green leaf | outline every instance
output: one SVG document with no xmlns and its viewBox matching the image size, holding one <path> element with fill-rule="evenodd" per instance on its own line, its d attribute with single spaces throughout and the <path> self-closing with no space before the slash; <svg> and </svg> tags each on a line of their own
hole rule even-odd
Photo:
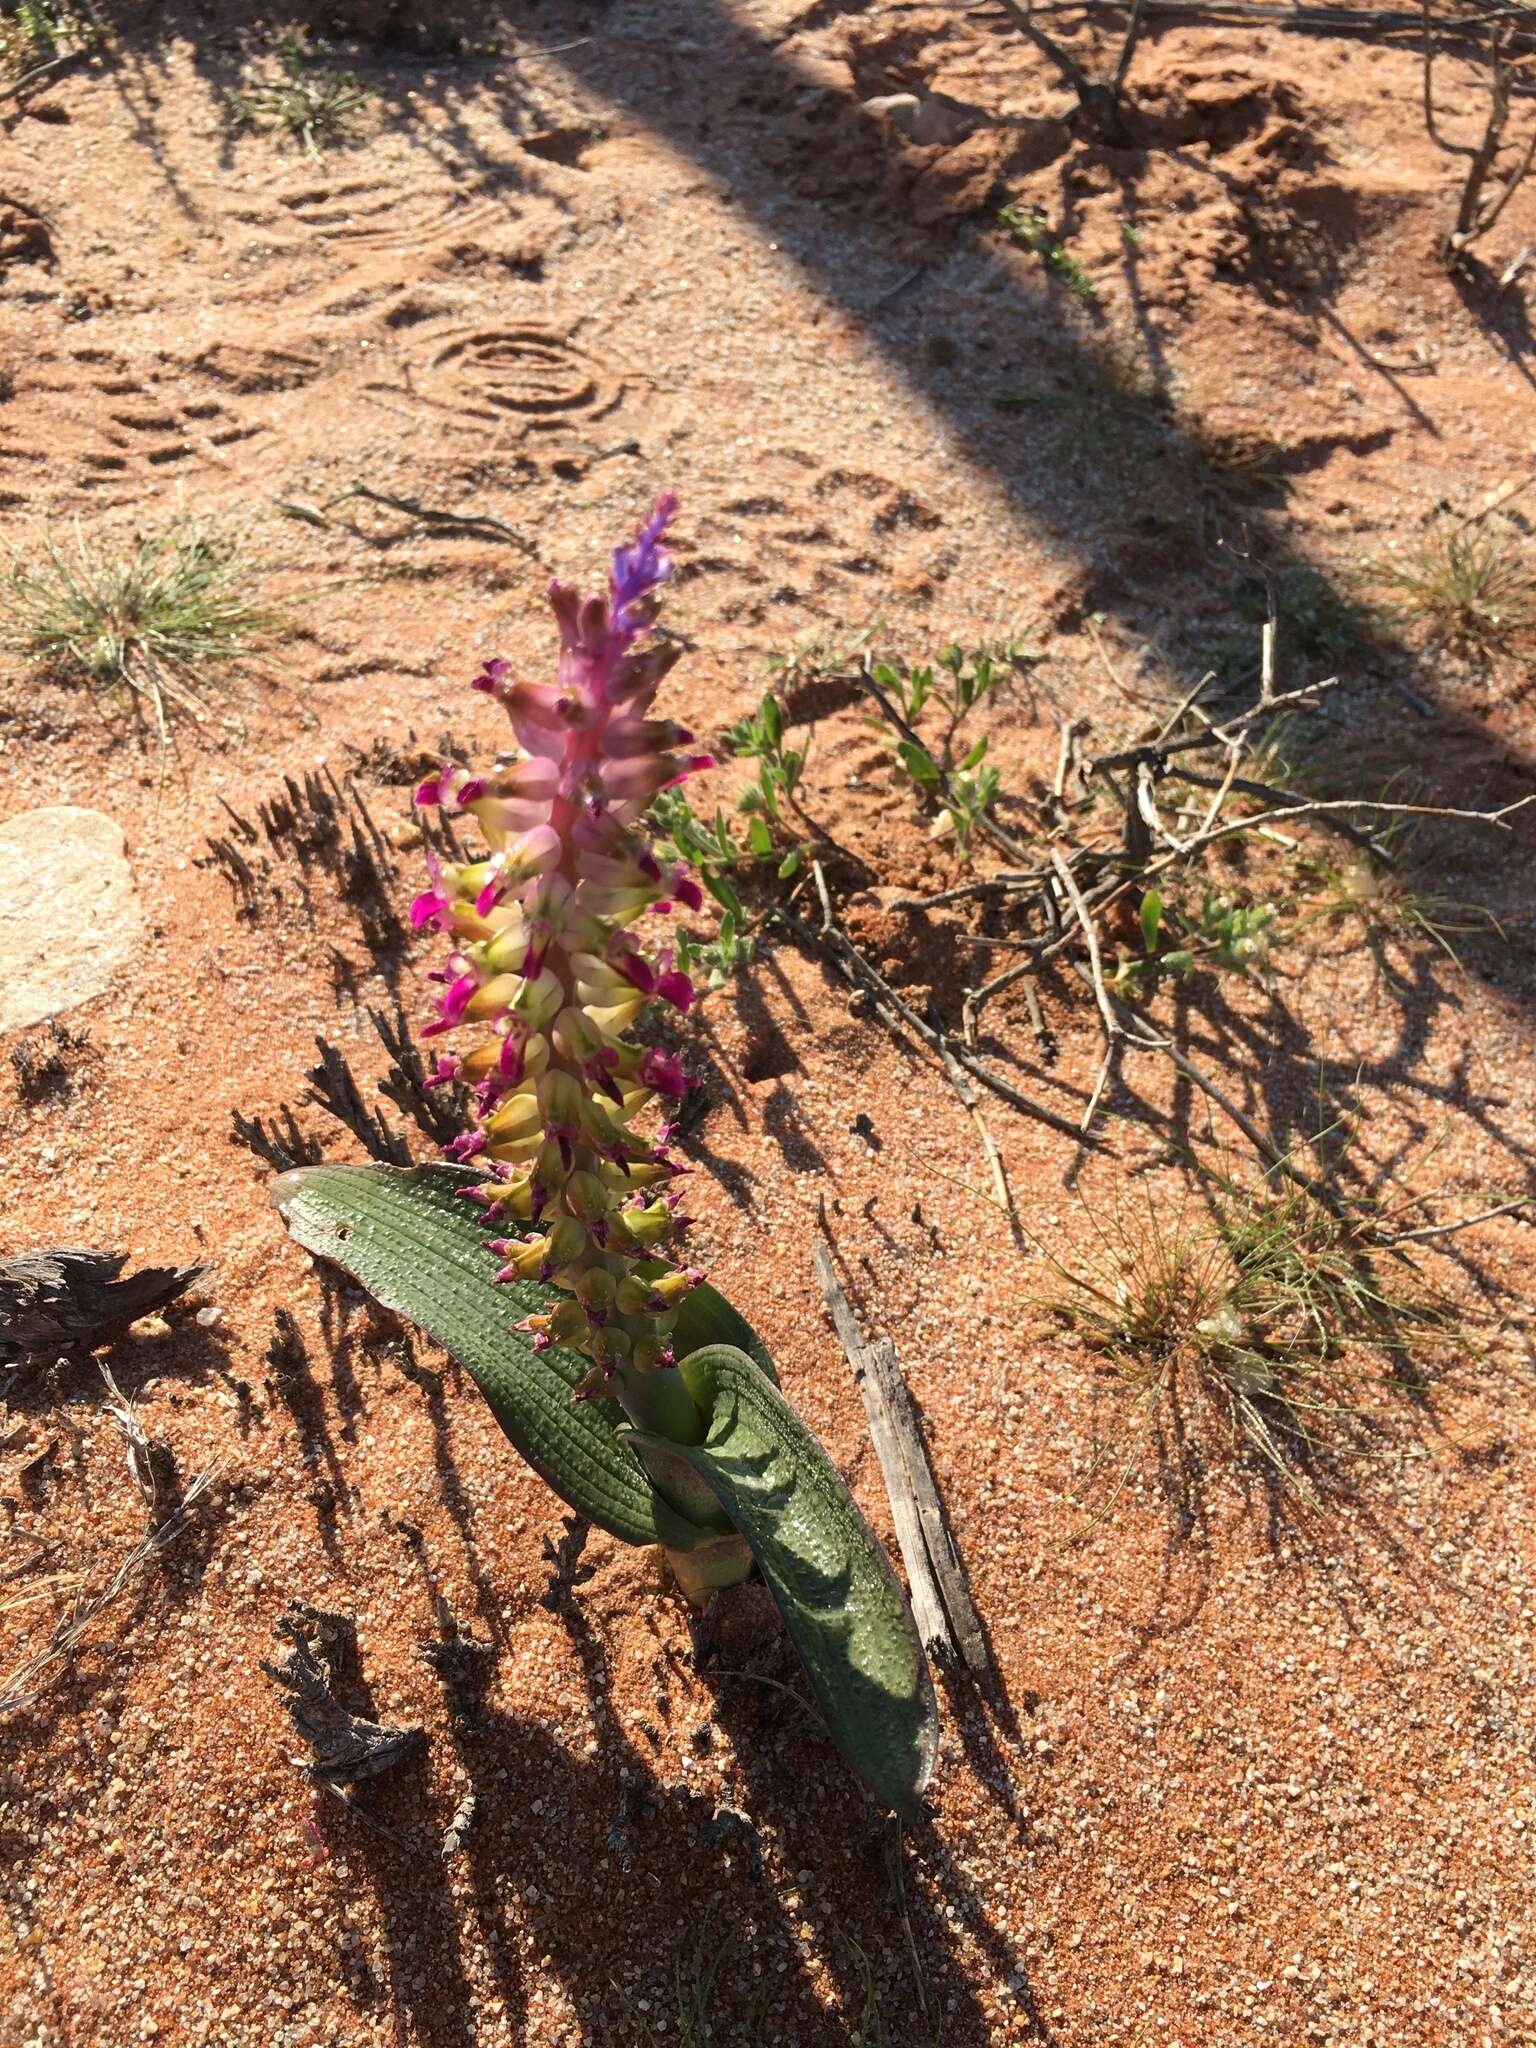
<svg viewBox="0 0 1536 2048">
<path fill-rule="evenodd" d="M 940 773 L 936 764 L 926 750 L 920 744 L 904 739 L 897 744 L 897 753 L 911 777 L 921 785 L 928 787 L 935 786 L 940 782 Z"/>
<path fill-rule="evenodd" d="M 762 727 L 770 747 L 778 748 L 782 737 L 782 711 L 778 699 L 770 694 L 763 697 L 760 713 Z"/>
<path fill-rule="evenodd" d="M 728 1346 L 745 1353 L 776 1388 L 779 1384 L 778 1374 L 768 1349 L 750 1323 L 708 1282 L 700 1282 L 682 1300 L 674 1327 L 673 1347 L 677 1357 L 685 1359 L 692 1353 L 707 1346 Z"/>
<path fill-rule="evenodd" d="M 937 1712 L 932 1681 L 910 1609 L 886 1557 L 819 1443 L 750 1356 L 716 1342 L 683 1359 L 683 1377 L 710 1421 L 705 1442 L 689 1447 L 633 1430 L 624 1432 L 642 1456 L 685 1462 L 705 1481 L 755 1556 L 808 1672 L 819 1705 L 838 1747 L 878 1800 L 912 1818 L 931 1775 L 937 1746 Z"/>
<path fill-rule="evenodd" d="M 738 917 L 744 917 L 746 913 L 738 893 L 721 875 L 705 872 L 701 877 L 706 889 L 727 912 Z"/>
<path fill-rule="evenodd" d="M 459 1191 L 482 1177 L 459 1168 L 432 1166 L 403 1169 L 375 1165 L 305 1167 L 283 1174 L 273 1184 L 272 1197 L 292 1235 L 305 1249 L 334 1263 L 360 1281 L 381 1304 L 408 1317 L 465 1366 L 513 1444 L 562 1499 L 597 1525 L 633 1545 L 661 1542 L 651 1483 L 628 1445 L 615 1433 L 623 1414 L 611 1400 L 571 1401 L 571 1391 L 589 1366 L 585 1356 L 559 1346 L 539 1352 L 508 1326 L 562 1297 L 535 1282 L 492 1283 L 500 1260 L 486 1249 L 487 1224 L 481 1210 Z M 707 1301 L 695 1313 L 707 1324 L 713 1308 Z"/>
<path fill-rule="evenodd" d="M 761 858 L 770 857 L 773 851 L 773 839 L 768 826 L 761 816 L 753 815 L 749 821 L 748 836 L 753 852 Z"/>
<path fill-rule="evenodd" d="M 1155 953 L 1158 933 L 1162 920 L 1164 905 L 1162 897 L 1157 890 L 1153 889 L 1144 894 L 1140 915 L 1141 927 L 1145 951 L 1149 956 Z"/>
</svg>

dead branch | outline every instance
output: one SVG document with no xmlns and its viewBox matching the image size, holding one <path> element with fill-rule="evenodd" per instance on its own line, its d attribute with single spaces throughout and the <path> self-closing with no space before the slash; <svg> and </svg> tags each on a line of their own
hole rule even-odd
<svg viewBox="0 0 1536 2048">
<path fill-rule="evenodd" d="M 295 1598 L 275 1622 L 275 1632 L 288 1646 L 282 1663 L 263 1660 L 260 1668 L 278 1689 L 295 1728 L 312 1753 L 304 1772 L 315 1782 L 337 1792 L 350 1792 L 358 1783 L 393 1768 L 425 1747 L 425 1734 L 420 1727 L 390 1728 L 350 1711 L 335 1697 L 356 1674 L 356 1635 L 350 1617 L 325 1611 Z"/>
<path fill-rule="evenodd" d="M 1037 26 L 1031 0 L 994 0 L 1043 56 L 1075 95 L 1083 125 L 1092 136 L 1113 147 L 1128 147 L 1133 140 L 1124 113 L 1122 91 L 1145 19 L 1146 0 L 1131 0 L 1129 16 L 1118 57 L 1107 82 L 1090 79 L 1067 50 Z"/>
<path fill-rule="evenodd" d="M 1422 34 L 1424 16 L 1420 10 L 1382 10 L 1341 6 L 1291 6 L 1280 0 L 1143 0 L 1142 11 L 1147 20 L 1174 20 L 1210 23 L 1263 23 L 1306 34 L 1333 33 L 1375 41 Z M 1536 11 L 1524 0 L 1475 12 L 1434 17 L 1443 43 L 1474 41 L 1490 23 L 1510 22 L 1518 42 L 1536 42 Z M 1126 14 L 1135 0 L 1041 0 L 1029 10 L 1036 20 L 1063 15 Z M 982 0 L 971 11 L 981 15 L 1004 0 Z"/>
<path fill-rule="evenodd" d="M 1455 1221 L 1425 1226 L 1404 1232 L 1377 1237 L 1372 1241 L 1385 1250 L 1408 1243 L 1422 1243 L 1456 1233 L 1505 1215 L 1522 1212 L 1536 1205 L 1536 1197 L 1526 1196 L 1508 1201 Z"/>
<path fill-rule="evenodd" d="M 0 104 L 19 96 L 77 66 L 91 53 L 92 44 L 81 43 L 40 63 L 0 90 Z"/>
<path fill-rule="evenodd" d="M 819 932 L 779 906 L 770 914 L 810 948 L 829 958 L 850 985 L 861 989 L 888 1027 L 900 1038 L 903 1027 L 915 1034 L 928 1050 L 940 1056 L 945 1048 L 964 1070 L 1011 1106 L 1077 1140 L 1083 1135 L 1068 1119 L 1036 1101 L 994 1072 L 966 1046 L 926 1022 L 900 998 L 836 922 L 819 865 L 815 863 L 825 916 Z"/>
<path fill-rule="evenodd" d="M 1464 266 L 1473 243 L 1492 229 L 1536 160 L 1536 125 L 1496 196 L 1486 201 L 1483 192 L 1503 150 L 1512 101 L 1512 85 L 1509 64 L 1515 33 L 1508 16 L 1489 21 L 1485 46 L 1489 61 L 1487 113 L 1481 138 L 1474 146 L 1453 141 L 1441 133 L 1435 114 L 1433 94 L 1433 65 L 1436 52 L 1436 27 L 1427 0 L 1423 4 L 1422 104 L 1425 127 L 1432 141 L 1445 154 L 1467 160 L 1467 167 L 1454 220 L 1441 239 L 1441 256 L 1448 270 Z"/>
<path fill-rule="evenodd" d="M 989 1667 L 985 1637 L 943 1512 L 915 1408 L 894 1347 L 888 1337 L 867 1343 L 842 1288 L 828 1247 L 819 1241 L 812 1246 L 813 1263 L 827 1308 L 858 1385 L 890 1502 L 898 1541 L 908 1577 L 914 1614 L 925 1648 L 942 1662 L 958 1659 L 974 1675 Z"/>
<path fill-rule="evenodd" d="M 1444 806 L 1403 804 L 1356 798 L 1303 801 L 1254 816 L 1232 819 L 1216 825 L 1201 840 L 1190 843 L 1195 851 L 1234 834 L 1271 827 L 1279 821 L 1310 816 L 1321 816 L 1350 810 L 1375 812 L 1380 815 L 1453 819 L 1507 828 L 1506 818 L 1536 802 L 1536 793 L 1531 793 L 1493 811 L 1480 811 Z"/>
<path fill-rule="evenodd" d="M 1341 1220 L 1348 1220 L 1337 1196 L 1322 1182 L 1304 1173 L 1270 1140 L 1236 1103 L 1171 1041 L 1156 1034 L 1114 996 L 1107 997 L 1116 1014 L 1125 1046 L 1162 1054 L 1196 1087 L 1223 1111 L 1273 1169 L 1277 1171 Z"/>
<path fill-rule="evenodd" d="M 122 1278 L 127 1255 L 79 1248 L 61 1248 L 0 1260 L 0 1362 L 93 1349 L 142 1316 L 161 1309 L 206 1272 L 202 1265 L 144 1269 Z"/>
<path fill-rule="evenodd" d="M 280 500 L 280 508 L 310 523 L 328 524 L 327 515 L 338 506 L 356 499 L 401 513 L 429 527 L 445 532 L 458 531 L 473 537 L 508 541 L 537 563 L 541 559 L 534 544 L 513 527 L 494 515 L 427 506 L 418 500 L 384 492 L 356 480 L 350 486 L 317 508 Z"/>
<path fill-rule="evenodd" d="M 1023 1234 L 1001 1154 L 982 1112 L 976 1091 L 946 1042 L 940 1045 L 940 1055 L 952 1088 L 970 1115 L 977 1132 L 992 1178 L 999 1205 L 1006 1216 L 1016 1244 L 1023 1243 Z"/>
</svg>

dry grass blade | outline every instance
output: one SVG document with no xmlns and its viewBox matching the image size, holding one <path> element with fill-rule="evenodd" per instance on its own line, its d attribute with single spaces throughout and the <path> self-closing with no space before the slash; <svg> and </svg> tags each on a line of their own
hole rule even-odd
<svg viewBox="0 0 1536 2048">
<path fill-rule="evenodd" d="M 51 1669 L 67 1659 L 95 1620 L 141 1577 L 185 1525 L 191 1509 L 213 1484 L 222 1467 L 209 1467 L 194 1478 L 185 1489 L 175 1513 L 151 1530 L 128 1552 L 107 1584 L 94 1594 L 78 1592 L 72 1609 L 58 1621 L 47 1642 L 0 1680 L 0 1721 L 25 1708 L 38 1697 L 44 1678 Z"/>
</svg>

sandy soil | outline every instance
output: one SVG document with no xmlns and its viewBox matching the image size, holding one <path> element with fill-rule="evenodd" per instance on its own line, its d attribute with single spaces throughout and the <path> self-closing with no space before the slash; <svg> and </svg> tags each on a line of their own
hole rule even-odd
<svg viewBox="0 0 1536 2048">
<path fill-rule="evenodd" d="M 1516 1219 L 1453 1240 L 1427 1267 L 1466 1307 L 1468 1336 L 1420 1403 L 1386 1397 L 1326 1512 L 1281 1496 L 1211 1439 L 1149 1441 L 1112 1510 L 1086 1485 L 1116 1415 L 1102 1369 L 1038 1310 L 1049 1269 L 992 1204 L 973 1126 L 939 1074 L 857 1014 L 825 967 L 782 945 L 707 1006 L 691 1046 L 708 1098 L 693 1144 L 704 1263 L 773 1344 L 787 1386 L 886 1535 L 890 1520 L 853 1385 L 821 1313 L 808 1253 L 820 1203 L 855 1303 L 901 1347 L 997 1661 L 994 1687 L 949 1683 L 931 1820 L 898 1846 L 804 1712 L 770 1687 L 694 1668 L 685 1612 L 651 1559 L 595 1536 L 574 1605 L 544 1604 L 558 1505 L 514 1459 L 464 1376 L 319 1272 L 286 1240 L 230 1119 L 300 1103 L 317 1032 L 378 1074 L 369 1004 L 420 1001 L 425 954 L 377 955 L 331 880 L 262 844 L 257 904 L 243 911 L 206 847 L 294 775 L 362 748 L 495 744 L 495 716 L 463 687 L 485 653 L 545 663 L 544 569 L 587 574 L 662 484 L 683 497 L 669 707 L 706 733 L 743 714 L 797 635 L 872 624 L 907 653 L 1021 627 L 1037 652 L 993 726 L 1017 787 L 1049 776 L 1064 716 L 1123 732 L 1200 668 L 1268 571 L 1298 610 L 1285 677 L 1351 672 L 1322 755 L 1467 805 L 1523 794 L 1535 738 L 1526 665 L 1429 652 L 1415 629 L 1330 641 L 1358 565 L 1447 502 L 1465 512 L 1529 464 L 1536 414 L 1521 291 L 1457 293 L 1433 255 L 1457 170 L 1423 137 L 1412 51 L 1256 28 L 1177 26 L 1150 36 L 1132 74 L 1147 147 L 1114 152 L 1077 139 L 1047 68 L 1005 27 L 943 7 L 637 0 L 478 16 L 469 43 L 347 45 L 380 98 L 360 140 L 317 161 L 228 123 L 222 93 L 271 42 L 231 8 L 131 10 L 104 55 L 5 115 L 5 200 L 46 214 L 49 232 L 0 239 L 0 486 L 16 538 L 61 521 L 133 532 L 181 504 L 237 526 L 298 630 L 220 683 L 206 729 L 183 727 L 169 777 L 109 706 L 15 665 L 0 680 L 6 811 L 78 801 L 122 822 L 154 938 L 112 993 L 69 1020 L 88 1035 L 62 1098 L 35 1105 L 0 1067 L 5 1248 L 88 1241 L 211 1269 L 167 1334 L 117 1345 L 112 1367 L 184 1474 L 218 1468 L 202 1511 L 159 1567 L 108 1610 L 0 1750 L 0 2035 L 27 2048 L 614 2043 L 679 2039 L 673 1968 L 725 1946 L 712 2039 L 779 2042 L 1466 2046 L 1536 2038 L 1529 1237 Z M 1367 1189 L 1408 1173 L 1440 1217 L 1526 1190 L 1534 1143 L 1530 831 L 1434 839 L 1435 887 L 1495 910 L 1507 935 L 1469 937 L 1462 972 L 1427 945 L 1394 948 L 1390 976 L 1346 933 L 1319 931 L 1277 992 L 1191 1005 L 1186 1042 L 1275 1128 L 1347 1117 L 1340 1171 Z M 805 806 L 842 841 L 849 927 L 917 1003 L 977 975 L 956 923 L 893 913 L 892 894 L 958 873 L 925 836 L 856 703 L 802 705 L 818 722 Z M 16 1555 L 105 1586 L 144 1520 L 86 1366 L 18 1388 L 0 1436 L 0 1493 Z M 1128 1066 L 1101 1150 L 989 1109 L 1028 1231 L 1062 1257 L 1092 1246 L 1094 1215 L 1190 1200 L 1171 1134 L 1237 1147 L 1146 1063 Z M 381 1718 L 425 1727 L 426 1757 L 363 1795 L 388 1837 L 308 1786 L 261 1658 L 292 1595 L 356 1615 L 366 1691 Z M 1030 1089 L 1075 1118 L 1099 1057 L 1092 1007 L 1070 981 L 1047 989 L 1054 1065 L 1004 1007 L 995 1026 Z M 318 528 L 282 515 L 355 484 L 497 516 L 525 543 L 448 534 L 354 499 Z M 906 144 L 859 102 L 936 88 L 999 117 L 949 148 Z M 1084 309 L 992 224 L 999 198 L 1045 207 L 1098 287 Z M 480 1702 L 455 1715 L 419 1647 L 442 1633 L 442 1606 L 497 1654 Z M 8 1667 L 55 1619 L 20 1569 L 0 1600 Z M 1496 270 L 1536 233 L 1536 188 L 1511 205 L 1487 253 Z M 297 1317 L 306 1357 L 281 1372 L 267 1358 L 278 1307 Z M 380 825 L 406 825 L 408 789 L 364 773 Z M 1470 73 L 1445 61 L 1444 108 L 1470 105 Z M 353 1149 L 317 1109 L 298 1109 L 333 1157 Z M 437 1846 L 473 1790 L 462 1848 Z"/>
</svg>

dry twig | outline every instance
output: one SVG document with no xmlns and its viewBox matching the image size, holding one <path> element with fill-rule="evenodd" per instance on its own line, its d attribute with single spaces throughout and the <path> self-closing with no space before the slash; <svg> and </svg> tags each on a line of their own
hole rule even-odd
<svg viewBox="0 0 1536 2048">
<path fill-rule="evenodd" d="M 914 1406 L 893 1345 L 887 1337 L 867 1343 L 842 1288 L 828 1247 L 819 1241 L 812 1246 L 813 1262 L 828 1311 L 858 1384 L 891 1505 L 897 1538 L 909 1579 L 914 1616 L 926 1649 L 944 1662 L 958 1658 L 973 1675 L 988 1669 L 986 1642 L 941 1505 Z"/>
</svg>

